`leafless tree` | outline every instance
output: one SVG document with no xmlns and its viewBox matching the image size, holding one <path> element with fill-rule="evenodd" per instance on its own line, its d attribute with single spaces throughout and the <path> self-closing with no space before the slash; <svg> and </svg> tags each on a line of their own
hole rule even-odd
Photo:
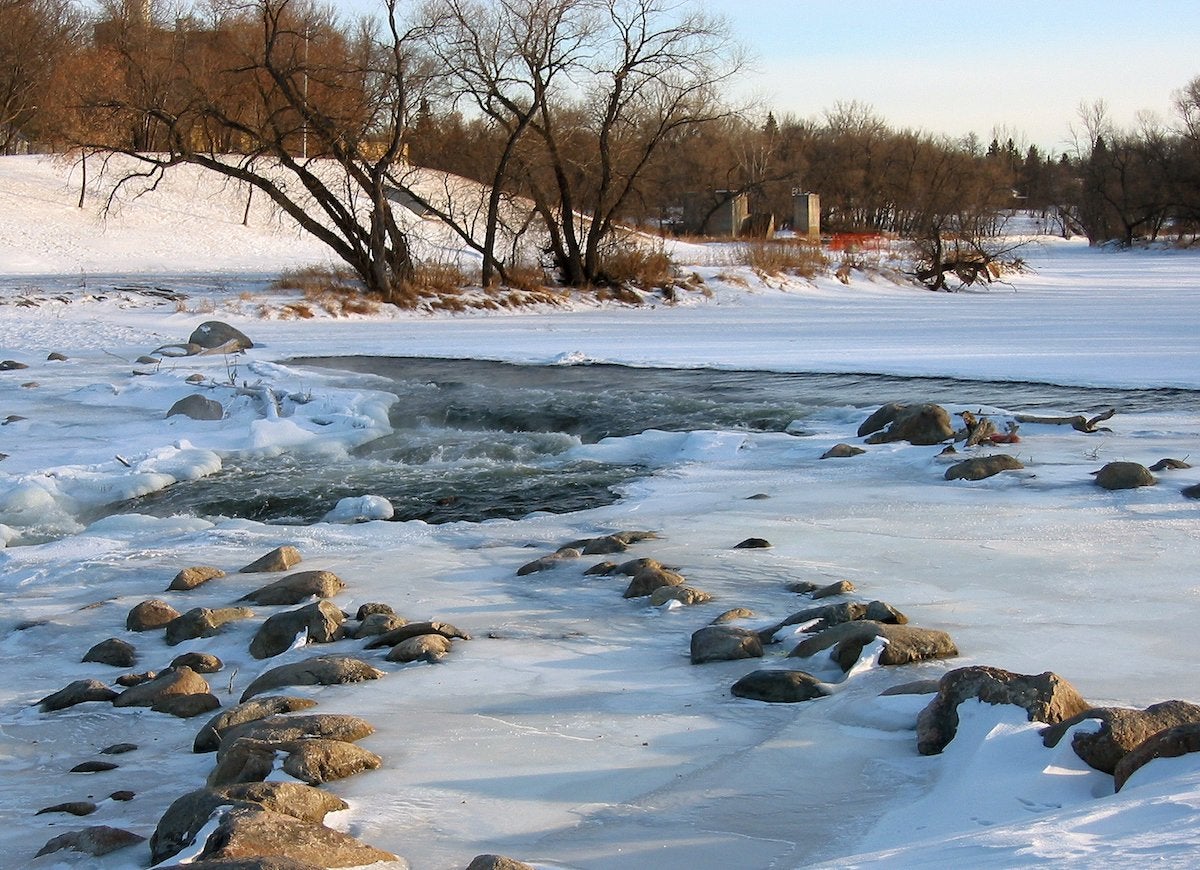
<svg viewBox="0 0 1200 870">
<path fill-rule="evenodd" d="M 50 110 L 50 88 L 58 64 L 79 46 L 82 30 L 82 18 L 70 0 L 0 0 L 0 153 L 10 153 L 20 140 L 35 140 L 41 136 L 43 123 Z"/>
</svg>

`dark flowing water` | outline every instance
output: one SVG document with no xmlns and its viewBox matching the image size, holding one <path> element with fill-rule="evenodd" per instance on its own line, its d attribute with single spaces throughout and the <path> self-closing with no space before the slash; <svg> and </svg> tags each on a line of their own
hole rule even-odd
<svg viewBox="0 0 1200 870">
<path fill-rule="evenodd" d="M 248 461 L 227 460 L 221 473 L 118 505 L 117 511 L 166 515 L 235 516 L 280 523 L 316 522 L 343 497 L 368 494 L 386 497 L 394 505 L 397 520 L 418 519 L 433 523 L 520 517 L 534 511 L 569 512 L 616 501 L 621 484 L 650 471 L 642 467 L 581 461 L 570 458 L 571 446 L 647 431 L 733 430 L 801 433 L 806 420 L 841 409 L 872 409 L 888 401 L 939 402 L 1039 413 L 1088 413 L 1114 406 L 1124 413 L 1155 411 L 1200 411 L 1200 391 L 1169 389 L 1132 390 L 1066 387 L 1035 383 L 966 381 L 947 378 L 907 378 L 866 374 L 799 374 L 707 369 L 651 369 L 612 365 L 524 366 L 477 360 L 352 357 L 301 359 L 294 363 L 383 376 L 399 399 L 390 411 L 394 433 L 365 445 L 347 460 L 298 455 Z"/>
</svg>

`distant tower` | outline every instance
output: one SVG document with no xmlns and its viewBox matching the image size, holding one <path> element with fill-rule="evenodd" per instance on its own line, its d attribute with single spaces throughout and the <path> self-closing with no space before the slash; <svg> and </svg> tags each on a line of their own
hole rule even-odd
<svg viewBox="0 0 1200 870">
<path fill-rule="evenodd" d="M 820 243 L 820 200 L 818 194 L 802 192 L 799 188 L 794 188 L 792 193 L 793 203 L 793 229 L 797 236 L 806 238 L 813 243 Z"/>
</svg>

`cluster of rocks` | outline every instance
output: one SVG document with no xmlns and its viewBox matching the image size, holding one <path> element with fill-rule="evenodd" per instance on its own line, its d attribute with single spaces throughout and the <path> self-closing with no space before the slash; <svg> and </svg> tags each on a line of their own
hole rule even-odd
<svg viewBox="0 0 1200 870">
<path fill-rule="evenodd" d="M 308 712 L 317 702 L 307 698 L 267 692 L 292 686 L 348 684 L 380 678 L 386 673 L 366 659 L 348 655 L 315 655 L 265 670 L 246 686 L 237 705 L 224 710 L 204 677 L 225 667 L 216 655 L 195 651 L 178 656 L 163 670 L 125 673 L 113 681 L 123 692 L 95 679 L 78 680 L 38 701 L 41 711 L 51 713 L 85 703 L 110 703 L 115 707 L 144 707 L 184 719 L 216 711 L 197 732 L 192 747 L 195 753 L 214 753 L 215 763 L 204 784 L 174 801 L 163 816 L 149 842 L 153 863 L 163 862 L 187 850 L 185 864 L 223 866 L 230 860 L 253 861 L 243 866 L 343 867 L 399 858 L 323 825 L 324 816 L 347 805 L 319 788 L 322 784 L 380 767 L 382 758 L 356 744 L 376 729 L 356 716 Z M 258 622 L 248 649 L 255 659 L 269 659 L 290 649 L 345 639 L 363 640 L 365 650 L 387 649 L 388 662 L 438 662 L 450 654 L 454 640 L 470 640 L 469 634 L 444 621 L 410 622 L 381 603 L 363 604 L 352 618 L 328 599 L 346 588 L 342 580 L 329 570 L 291 572 L 252 591 L 230 606 L 196 607 L 182 613 L 162 598 L 139 602 L 125 617 L 129 635 L 158 631 L 167 645 L 219 635 L 246 621 Z M 70 848 L 98 855 L 140 842 L 145 838 L 117 828 L 95 826 L 54 837 L 38 854 Z M 92 646 L 82 659 L 124 669 L 137 667 L 137 647 L 124 637 L 111 637 Z M 181 569 L 167 591 L 188 594 L 219 587 L 225 572 L 210 565 Z M 302 560 L 297 549 L 283 545 L 241 569 L 239 573 L 288 572 Z M 67 801 L 39 811 L 87 816 L 97 808 L 89 802 Z M 115 762 L 96 760 L 81 765 L 92 772 L 117 769 Z M 263 620 L 242 602 L 278 610 Z M 137 750 L 134 744 L 122 744 L 103 750 L 108 755 Z M 292 779 L 268 781 L 278 769 Z M 112 798 L 129 800 L 134 793 L 121 791 Z"/>
</svg>

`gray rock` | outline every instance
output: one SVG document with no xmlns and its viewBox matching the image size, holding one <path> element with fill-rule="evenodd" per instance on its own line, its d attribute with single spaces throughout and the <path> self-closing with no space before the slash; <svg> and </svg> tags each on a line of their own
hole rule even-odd
<svg viewBox="0 0 1200 870">
<path fill-rule="evenodd" d="M 223 348 L 228 346 L 230 350 L 244 350 L 254 347 L 253 342 L 242 332 L 226 323 L 219 321 L 206 321 L 194 329 L 188 339 L 188 343 L 197 345 L 205 349 Z"/>
<path fill-rule="evenodd" d="M 119 638 L 110 638 L 96 644 L 87 651 L 82 658 L 82 662 L 94 662 L 122 668 L 134 667 L 137 660 L 136 650 L 132 644 Z"/>
<path fill-rule="evenodd" d="M 84 702 L 109 702 L 118 697 L 118 693 L 100 681 L 93 679 L 83 679 L 72 682 L 62 689 L 41 699 L 38 703 L 42 712 L 52 712 L 68 708 Z"/>
<path fill-rule="evenodd" d="M 64 833 L 51 839 L 37 852 L 36 857 L 64 850 L 71 850 L 97 857 L 143 842 L 146 838 L 122 829 L 101 825 Z"/>
<path fill-rule="evenodd" d="M 1200 484 L 1195 484 L 1181 489 L 1181 493 L 1187 498 L 1192 499 L 1200 499 Z"/>
<path fill-rule="evenodd" d="M 1121 758 L 1116 765 L 1113 773 L 1115 790 L 1120 791 L 1129 778 L 1138 770 L 1156 758 L 1172 758 L 1200 751 L 1200 723 L 1193 722 L 1166 729 L 1151 736 Z"/>
<path fill-rule="evenodd" d="M 200 421 L 218 421 L 224 418 L 224 410 L 221 403 L 199 394 L 192 394 L 175 402 L 166 413 L 166 417 L 181 415 Z"/>
<path fill-rule="evenodd" d="M 748 674 L 732 685 L 731 692 L 734 696 L 773 703 L 795 703 L 826 696 L 830 694 L 818 679 L 803 671 L 795 670 L 761 669 Z"/>
<path fill-rule="evenodd" d="M 179 571 L 169 585 L 167 591 L 187 591 L 195 588 L 213 579 L 225 577 L 226 573 L 221 569 L 209 566 L 192 566 Z"/>
<path fill-rule="evenodd" d="M 937 695 L 919 714 L 917 726 L 917 748 L 921 755 L 940 754 L 955 736 L 959 720 L 957 711 L 959 704 L 970 698 L 992 704 L 1013 704 L 1025 710 L 1029 720 L 1053 725 L 1087 710 L 1091 707 L 1070 684 L 1051 671 L 1037 675 L 1025 675 L 987 666 L 970 666 L 949 671 L 941 678 Z"/>
<path fill-rule="evenodd" d="M 898 684 L 887 688 L 880 692 L 880 696 L 920 695 L 935 694 L 939 687 L 940 679 L 922 679 Z"/>
<path fill-rule="evenodd" d="M 320 598 L 330 598 L 345 589 L 345 584 L 332 572 L 320 570 L 298 572 L 284 577 L 279 580 L 249 593 L 240 599 L 263 605 L 293 605 L 313 596 Z"/>
<path fill-rule="evenodd" d="M 599 555 L 619 553 L 624 552 L 629 549 L 630 544 L 619 534 L 615 534 L 588 540 L 581 549 L 582 555 Z"/>
<path fill-rule="evenodd" d="M 1072 736 L 1072 747 L 1078 757 L 1094 769 L 1112 774 L 1121 758 L 1156 733 L 1181 725 L 1200 722 L 1200 706 L 1179 700 L 1171 700 L 1149 706 L 1143 710 L 1107 707 L 1091 708 L 1062 721 L 1043 731 L 1043 743 L 1047 746 L 1055 746 L 1072 726 L 1088 720 L 1099 720 L 1099 729 L 1094 732 L 1079 731 Z"/>
<path fill-rule="evenodd" d="M 286 571 L 303 561 L 301 555 L 295 547 L 285 545 L 276 548 L 253 562 L 240 569 L 238 573 L 254 573 Z"/>
<path fill-rule="evenodd" d="M 330 655 L 313 657 L 304 661 L 282 665 L 267 671 L 254 680 L 243 693 L 241 701 L 246 701 L 255 695 L 268 690 L 285 686 L 322 685 L 345 684 L 377 679 L 386 674 L 366 662 L 349 656 Z"/>
<path fill-rule="evenodd" d="M 300 711 L 317 706 L 317 702 L 307 698 L 287 696 L 268 696 L 250 700 L 224 711 L 210 719 L 199 731 L 194 741 L 193 751 L 199 753 L 216 751 L 224 734 L 231 729 L 242 724 L 263 719 L 274 715 Z"/>
<path fill-rule="evenodd" d="M 219 609 L 194 608 L 177 617 L 167 624 L 164 637 L 168 646 L 174 646 L 185 641 L 205 637 L 211 637 L 220 633 L 222 626 L 230 622 L 253 618 L 254 614 L 252 610 L 242 607 L 217 608 Z"/>
<path fill-rule="evenodd" d="M 179 612 L 168 603 L 159 599 L 150 599 L 135 605 L 129 612 L 126 619 L 126 628 L 132 631 L 141 632 L 161 628 L 180 616 Z"/>
<path fill-rule="evenodd" d="M 108 761 L 94 760 L 90 760 L 78 764 L 71 768 L 69 772 L 86 774 L 107 772 L 119 768 L 118 764 Z"/>
<path fill-rule="evenodd" d="M 734 546 L 734 549 L 761 549 L 772 548 L 770 542 L 763 538 L 751 537 L 745 539 Z"/>
<path fill-rule="evenodd" d="M 1024 469 L 1023 464 L 1013 456 L 1006 454 L 994 454 L 989 456 L 973 457 L 948 467 L 943 478 L 948 481 L 961 479 L 971 481 L 975 481 L 985 479 L 1005 471 Z"/>
<path fill-rule="evenodd" d="M 329 643 L 339 638 L 341 634 L 340 628 L 344 618 L 343 612 L 335 605 L 327 600 L 322 600 L 297 609 L 273 615 L 262 624 L 250 644 L 250 652 L 257 660 L 275 656 L 289 649 L 298 635 L 304 633 L 308 643 Z"/>
<path fill-rule="evenodd" d="M 1159 482 L 1146 467 L 1137 463 L 1121 461 L 1108 463 L 1095 473 L 1095 484 L 1108 490 L 1122 490 L 1154 485 Z"/>
<path fill-rule="evenodd" d="M 690 655 L 692 664 L 762 657 L 764 648 L 756 631 L 725 625 L 710 625 L 702 628 L 691 634 Z"/>
</svg>

